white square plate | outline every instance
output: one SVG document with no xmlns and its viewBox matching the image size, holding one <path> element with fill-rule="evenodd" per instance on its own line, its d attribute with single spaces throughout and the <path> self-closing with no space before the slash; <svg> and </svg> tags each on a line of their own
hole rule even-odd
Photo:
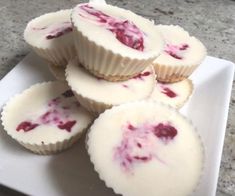
<svg viewBox="0 0 235 196">
<path fill-rule="evenodd" d="M 112 190 L 107 188 L 94 171 L 84 147 L 84 137 L 74 146 L 70 149 L 60 154 L 49 156 L 43 156 L 35 155 L 26 150 L 8 136 L 1 126 L 0 128 L 0 183 L 17 190 L 30 195 L 48 195 L 52 196 L 69 195 L 78 195 L 89 196 L 93 195 L 114 196 Z M 216 191 L 217 182 L 227 120 L 228 110 L 234 71 L 234 64 L 228 61 L 211 57 L 207 57 L 200 67 L 193 73 L 192 78 L 194 85 L 194 92 L 190 100 L 182 110 L 185 115 L 190 118 L 198 129 L 204 142 L 206 151 L 206 158 L 204 174 L 200 185 L 193 196 L 214 196 Z M 52 80 L 54 80 L 44 62 L 38 57 L 35 54 L 31 53 L 0 81 L 0 109 L 11 96 L 38 82 Z"/>
</svg>

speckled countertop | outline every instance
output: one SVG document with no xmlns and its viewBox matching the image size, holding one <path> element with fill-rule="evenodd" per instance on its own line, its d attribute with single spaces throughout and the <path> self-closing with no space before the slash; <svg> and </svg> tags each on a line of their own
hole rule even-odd
<svg viewBox="0 0 235 196">
<path fill-rule="evenodd" d="M 108 0 L 109 3 L 125 8 L 130 9 L 139 14 L 149 18 L 154 19 L 156 23 L 169 24 L 178 24 L 200 39 L 206 45 L 209 55 L 229 60 L 235 62 L 235 0 L 144 0 Z M 24 41 L 22 36 L 24 28 L 29 20 L 44 13 L 66 8 L 70 8 L 80 2 L 76 0 L 0 0 L 0 61 L 0 79 L 6 74 L 29 52 L 29 48 Z M 217 192 L 217 196 L 235 195 L 235 85 L 232 92 L 226 136 Z M 9 196 L 20 195 L 19 193 L 0 186 L 0 196 Z"/>
</svg>

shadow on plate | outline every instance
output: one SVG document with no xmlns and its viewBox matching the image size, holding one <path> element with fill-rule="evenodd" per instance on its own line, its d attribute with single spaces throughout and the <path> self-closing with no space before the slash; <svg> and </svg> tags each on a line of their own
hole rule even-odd
<svg viewBox="0 0 235 196">
<path fill-rule="evenodd" d="M 13 139 L 6 133 L 1 123 L 0 124 L 0 144 L 1 148 L 6 149 L 7 149 L 7 153 L 9 153 L 14 154 L 18 156 L 22 156 L 22 155 L 26 156 L 28 156 L 26 155 L 30 153 L 27 153 L 27 150 Z"/>
<path fill-rule="evenodd" d="M 94 195 L 111 196 L 115 196 L 114 192 L 109 188 L 105 186 L 104 182 L 99 179 L 98 174 L 94 170 L 93 165 L 90 161 L 88 154 L 85 148 L 85 136 L 83 136 L 72 148 L 66 151 L 52 157 L 51 158 L 48 171 L 49 171 L 55 187 L 58 191 L 57 192 L 61 195 L 78 195 L 89 196 Z"/>
</svg>

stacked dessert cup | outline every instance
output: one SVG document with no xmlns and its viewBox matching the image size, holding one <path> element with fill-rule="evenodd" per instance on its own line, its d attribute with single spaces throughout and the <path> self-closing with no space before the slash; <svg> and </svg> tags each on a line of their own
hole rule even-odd
<svg viewBox="0 0 235 196">
<path fill-rule="evenodd" d="M 129 11 L 109 5 L 91 4 L 80 4 L 74 8 L 71 15 L 71 19 L 74 29 L 74 35 L 75 47 L 77 51 L 77 57 L 69 62 L 66 71 L 66 80 L 81 104 L 88 110 L 97 114 L 103 112 L 104 110 L 123 103 L 147 98 L 152 92 L 154 85 L 155 74 L 152 65 L 153 61 L 159 56 L 163 48 L 164 42 L 159 32 L 154 27 L 152 22 Z M 120 19 L 120 13 L 124 19 Z"/>
<path fill-rule="evenodd" d="M 24 33 L 25 40 L 39 56 L 46 60 L 53 75 L 60 81 L 46 82 L 34 85 L 20 94 L 12 98 L 5 106 L 2 113 L 2 120 L 4 128 L 9 135 L 23 146 L 35 153 L 42 154 L 51 154 L 66 149 L 76 142 L 81 135 L 89 126 L 94 121 L 87 134 L 86 144 L 88 153 L 96 171 L 107 186 L 113 188 L 114 192 L 126 196 L 151 195 L 188 195 L 194 192 L 201 176 L 204 160 L 204 148 L 199 134 L 191 122 L 178 111 L 189 98 L 193 91 L 192 81 L 188 78 L 206 56 L 206 50 L 202 43 L 179 26 L 169 25 L 156 25 L 151 21 L 124 9 L 104 3 L 93 3 L 81 3 L 72 9 L 55 12 L 43 15 L 29 22 Z M 31 104 L 29 108 L 21 107 L 20 103 Z M 29 101 L 32 96 L 36 97 L 33 103 Z M 19 109 L 24 115 L 14 112 Z M 160 182 L 168 180 L 168 184 Z M 159 184 L 160 188 L 154 185 Z"/>
<path fill-rule="evenodd" d="M 189 35 L 189 33 L 182 28 L 178 26 L 172 25 L 156 25 L 156 27 L 161 33 L 165 42 L 164 48 L 160 56 L 156 58 L 153 64 L 157 78 L 158 83 L 150 97 L 150 99 L 155 100 L 159 100 L 172 106 L 178 109 L 182 107 L 191 95 L 193 91 L 193 85 L 192 81 L 188 78 L 201 63 L 204 59 L 206 55 L 206 49 L 204 45 L 198 39 L 194 37 Z"/>
</svg>

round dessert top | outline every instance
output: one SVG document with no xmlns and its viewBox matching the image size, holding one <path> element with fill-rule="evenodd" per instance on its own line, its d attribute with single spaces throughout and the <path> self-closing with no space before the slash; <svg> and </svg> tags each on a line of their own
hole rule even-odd
<svg viewBox="0 0 235 196">
<path fill-rule="evenodd" d="M 37 84 L 32 86 L 18 95 L 17 95 L 10 100 L 3 109 L 2 118 L 3 125 L 8 134 L 17 140 L 25 143 L 36 144 L 45 144 L 54 143 L 68 139 L 87 128 L 93 119 L 91 115 L 84 109 L 80 105 L 76 100 L 72 92 L 64 82 L 55 81 L 57 82 L 50 82 Z"/>
<path fill-rule="evenodd" d="M 67 10 L 62 10 L 55 12 L 45 14 L 36 18 L 32 20 L 28 23 L 24 32 L 24 38 L 29 44 L 39 48 L 53 48 L 64 44 L 68 45 L 69 44 L 73 44 L 72 28 L 72 24 L 70 20 L 70 18 L 71 10 L 69 9 Z"/>
<path fill-rule="evenodd" d="M 165 83 L 157 82 L 157 80 L 153 91 L 149 98 L 150 100 L 159 101 L 169 105 L 175 108 L 180 108 L 187 100 L 192 93 L 193 89 L 193 85 L 191 80 L 190 79 L 186 79 L 179 82 L 171 83 Z"/>
<path fill-rule="evenodd" d="M 182 28 L 178 26 L 170 25 L 157 25 L 155 28 L 159 30 L 162 34 L 165 41 L 165 46 L 163 51 L 161 55 L 153 62 L 162 65 L 166 65 L 175 66 L 182 65 L 186 66 L 199 65 L 205 57 L 206 55 L 206 49 L 204 45 L 196 38 L 192 36 L 191 36 Z"/>
<path fill-rule="evenodd" d="M 150 95 L 154 87 L 155 81 L 155 74 L 152 66 L 148 67 L 142 72 L 133 78 L 126 81 L 114 82 L 107 81 L 96 77 L 91 74 L 81 66 L 78 66 L 77 59 L 72 59 L 67 66 L 66 71 L 66 79 L 69 85 L 72 89 L 74 91 L 86 98 L 88 98 L 97 102 L 113 105 L 118 105 L 125 102 L 136 100 L 144 99 Z"/>
<path fill-rule="evenodd" d="M 88 135 L 87 145 L 90 158 L 94 165 L 95 170 L 99 173 L 100 178 L 104 180 L 107 186 L 112 188 L 117 193 L 127 196 L 141 196 L 145 195 L 152 196 L 166 196 L 170 195 L 179 196 L 187 196 L 194 191 L 199 181 L 202 171 L 204 159 L 204 153 L 202 144 L 199 136 L 189 121 L 174 109 L 156 102 L 140 101 L 116 106 L 111 109 L 107 110 L 98 117 L 90 128 Z"/>
<path fill-rule="evenodd" d="M 73 23 L 76 29 L 80 32 L 90 40 L 103 47 L 114 52 L 123 56 L 127 56 L 135 59 L 144 58 L 157 57 L 160 53 L 163 47 L 164 43 L 162 37 L 158 31 L 154 28 L 154 24 L 149 20 L 137 15 L 130 11 L 103 3 L 101 4 L 93 2 L 94 3 L 89 3 L 79 4 L 73 9 L 71 17 Z"/>
</svg>

